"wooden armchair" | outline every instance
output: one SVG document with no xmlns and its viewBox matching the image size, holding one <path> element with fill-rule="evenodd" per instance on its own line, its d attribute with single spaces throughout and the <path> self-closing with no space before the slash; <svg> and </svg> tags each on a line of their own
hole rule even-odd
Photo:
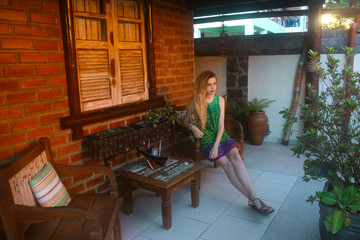
<svg viewBox="0 0 360 240">
<path fill-rule="evenodd" d="M 54 162 L 49 142 L 47 138 L 42 138 L 28 153 L 4 169 L 0 173 L 0 210 L 1 218 L 6 234 L 8 240 L 35 239 L 110 239 L 113 231 L 115 240 L 121 239 L 120 221 L 119 214 L 119 200 L 117 184 L 113 171 L 105 166 L 70 166 L 58 164 Z M 43 207 L 39 206 L 33 195 L 32 191 L 28 182 L 48 161 L 54 168 L 59 177 L 66 177 L 89 173 L 104 173 L 110 180 L 110 194 L 98 194 L 94 193 L 84 194 L 78 194 L 71 197 L 71 201 L 67 206 L 57 207 Z"/>
<path fill-rule="evenodd" d="M 191 131 L 187 130 L 182 124 L 174 124 L 172 131 L 172 154 L 176 156 L 182 156 L 187 157 L 195 161 L 199 161 L 204 160 L 203 154 L 200 150 L 200 139 L 194 137 Z M 237 147 L 242 158 L 243 158 L 244 146 L 244 137 L 243 128 L 240 122 L 236 120 L 231 116 L 226 115 L 224 123 L 225 130 L 235 143 Z M 219 167 L 219 165 L 215 162 L 213 167 Z"/>
</svg>

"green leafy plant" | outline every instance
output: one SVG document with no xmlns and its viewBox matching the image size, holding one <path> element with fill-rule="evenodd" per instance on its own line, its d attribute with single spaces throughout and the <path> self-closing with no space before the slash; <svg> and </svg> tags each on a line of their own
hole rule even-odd
<svg viewBox="0 0 360 240">
<path fill-rule="evenodd" d="M 343 226 L 350 226 L 351 220 L 349 217 L 349 212 L 355 213 L 360 210 L 360 188 L 355 188 L 352 184 L 343 190 L 335 185 L 333 191 L 329 191 L 317 192 L 317 195 L 320 201 L 325 204 L 334 207 L 334 212 L 326 217 L 325 224 L 326 229 L 334 234 L 340 231 Z"/>
<path fill-rule="evenodd" d="M 173 124 L 177 122 L 180 123 L 181 121 L 177 112 L 174 105 L 168 104 L 165 105 L 167 106 L 151 109 L 150 109 L 146 119 L 146 121 L 150 121 L 153 125 L 157 125 L 159 122 L 164 121 L 168 121 Z"/>
<path fill-rule="evenodd" d="M 289 109 L 285 109 L 279 113 L 291 123 L 302 121 L 306 122 L 304 129 L 301 135 L 297 137 L 297 144 L 291 149 L 296 157 L 305 156 L 303 181 L 317 180 L 326 179 L 334 188 L 333 192 L 317 192 L 316 196 L 310 196 L 308 201 L 312 203 L 316 200 L 319 200 L 325 204 L 333 207 L 334 211 L 332 215 L 327 217 L 325 223 L 327 229 L 334 233 L 338 232 L 342 226 L 347 226 L 350 222 L 347 216 L 348 211 L 359 211 L 360 159 L 360 73 L 354 72 L 350 64 L 351 58 L 355 55 L 352 48 L 344 48 L 345 63 L 343 70 L 339 71 L 339 60 L 333 56 L 334 48 L 328 48 L 326 66 L 324 69 L 320 63 L 320 57 L 315 51 L 309 51 L 309 54 L 320 83 L 320 91 L 316 90 L 311 84 L 307 84 L 308 92 L 308 96 L 312 104 L 301 104 L 301 110 L 298 117 L 294 117 L 294 114 Z"/>
<path fill-rule="evenodd" d="M 270 100 L 266 98 L 262 99 L 254 98 L 253 99 L 247 102 L 247 104 L 246 108 L 248 112 L 260 112 L 264 110 L 265 108 L 269 107 L 271 103 L 275 102 L 275 100 Z"/>
</svg>

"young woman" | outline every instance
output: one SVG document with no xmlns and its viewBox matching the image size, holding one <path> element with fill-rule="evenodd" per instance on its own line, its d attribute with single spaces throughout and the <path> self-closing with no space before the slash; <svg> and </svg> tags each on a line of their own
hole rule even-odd
<svg viewBox="0 0 360 240">
<path fill-rule="evenodd" d="M 215 94 L 217 86 L 217 80 L 215 74 L 209 71 L 205 71 L 199 75 L 195 82 L 194 91 L 189 103 L 187 112 L 183 122 L 184 126 L 191 130 L 196 138 L 200 138 L 201 148 L 205 158 L 212 162 L 217 161 L 224 170 L 233 186 L 239 190 L 244 195 L 248 198 L 248 205 L 263 214 L 268 214 L 274 212 L 273 208 L 263 203 L 256 195 L 251 181 L 242 159 L 234 143 L 227 134 L 224 129 L 225 106 L 225 102 L 224 98 Z"/>
</svg>

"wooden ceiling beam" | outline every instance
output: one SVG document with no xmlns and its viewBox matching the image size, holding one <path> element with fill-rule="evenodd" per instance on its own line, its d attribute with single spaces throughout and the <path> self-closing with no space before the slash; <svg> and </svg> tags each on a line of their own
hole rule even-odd
<svg viewBox="0 0 360 240">
<path fill-rule="evenodd" d="M 216 22 L 221 22 L 235 20 L 247 19 L 262 18 L 278 17 L 291 16 L 301 16 L 306 15 L 308 14 L 308 10 L 295 10 L 293 11 L 282 11 L 266 12 L 262 12 L 246 14 L 240 14 L 223 16 L 209 17 L 195 19 L 193 20 L 194 24 L 198 24 Z"/>
<path fill-rule="evenodd" d="M 281 8 L 297 7 L 302 6 L 308 6 L 316 1 L 324 2 L 326 0 L 294 0 L 290 1 L 286 0 L 274 0 L 254 1 L 248 2 L 250 1 L 221 1 L 221 3 L 217 2 L 218 5 L 214 5 L 216 1 L 207 1 L 202 4 L 197 1 L 193 1 L 189 0 L 188 2 L 198 2 L 198 5 L 196 5 L 196 8 L 188 7 L 190 9 L 194 10 L 194 17 L 208 16 L 213 15 L 222 14 L 226 14 L 240 12 L 254 11 L 263 10 L 267 10 Z M 229 3 L 232 2 L 232 4 Z"/>
</svg>

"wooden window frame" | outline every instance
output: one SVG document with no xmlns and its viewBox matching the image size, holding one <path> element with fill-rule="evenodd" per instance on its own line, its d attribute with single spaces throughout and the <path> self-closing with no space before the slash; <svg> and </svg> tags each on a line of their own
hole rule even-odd
<svg viewBox="0 0 360 240">
<path fill-rule="evenodd" d="M 165 102 L 164 98 L 157 96 L 156 89 L 156 83 L 154 57 L 154 48 L 152 32 L 152 4 L 151 0 L 144 0 L 144 7 L 146 48 L 149 90 L 149 100 L 133 103 L 119 105 L 87 112 L 81 112 L 81 109 L 77 76 L 77 67 L 75 42 L 74 23 L 73 14 L 71 13 L 72 5 L 72 0 L 59 0 L 60 12 L 65 59 L 67 82 L 70 116 L 60 118 L 60 125 L 62 129 L 72 128 L 72 138 L 75 140 L 83 138 L 83 126 L 89 124 L 143 112 L 155 107 L 163 106 Z M 108 2 L 111 0 L 104 0 Z"/>
</svg>

